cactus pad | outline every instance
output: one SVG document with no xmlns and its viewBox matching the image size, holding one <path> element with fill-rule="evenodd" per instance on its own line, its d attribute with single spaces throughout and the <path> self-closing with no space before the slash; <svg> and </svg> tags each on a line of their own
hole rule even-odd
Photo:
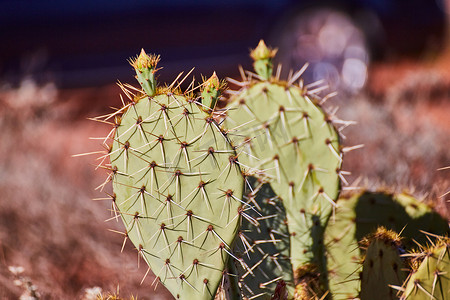
<svg viewBox="0 0 450 300">
<path fill-rule="evenodd" d="M 271 60 L 276 51 L 269 49 L 261 41 L 257 48 L 251 52 L 257 74 L 244 75 L 243 82 L 236 83 L 243 87 L 231 100 L 227 108 L 227 114 L 224 123 L 237 150 L 242 165 L 247 167 L 247 173 L 263 174 L 267 177 L 273 190 L 282 200 L 286 211 L 291 240 L 291 260 L 295 270 L 308 262 L 319 266 L 319 273 L 326 277 L 326 270 L 323 252 L 323 230 L 334 207 L 340 186 L 338 173 L 341 167 L 342 157 L 339 144 L 339 136 L 330 118 L 321 108 L 314 93 L 308 91 L 302 84 L 296 84 L 303 71 L 301 70 L 293 75 L 286 81 L 279 81 L 278 76 L 272 77 L 272 65 Z"/>
<path fill-rule="evenodd" d="M 159 88 L 154 82 L 150 84 L 155 68 L 148 70 L 145 59 L 154 62 L 158 59 L 147 57 L 144 51 L 133 63 L 144 91 L 131 97 L 130 102 L 121 109 L 122 114 L 116 125 L 110 156 L 115 201 L 126 229 L 126 233 L 159 280 L 165 285 L 177 299 L 212 299 L 220 282 L 239 226 L 241 210 L 246 206 L 242 200 L 243 180 L 234 149 L 213 118 L 201 109 L 194 95 L 181 92 L 173 87 Z"/>
</svg>

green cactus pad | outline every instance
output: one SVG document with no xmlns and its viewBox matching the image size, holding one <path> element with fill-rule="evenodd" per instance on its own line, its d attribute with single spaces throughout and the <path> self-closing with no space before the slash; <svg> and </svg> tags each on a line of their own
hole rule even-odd
<svg viewBox="0 0 450 300">
<path fill-rule="evenodd" d="M 276 53 L 261 43 L 252 53 L 257 74 L 250 75 L 241 82 L 242 89 L 233 96 L 227 108 L 227 115 L 223 123 L 229 132 L 229 136 L 237 147 L 239 158 L 247 173 L 262 174 L 268 178 L 274 191 L 282 200 L 285 207 L 291 239 L 291 260 L 295 270 L 306 264 L 311 263 L 319 266 L 319 272 L 326 278 L 326 261 L 324 260 L 323 231 L 335 205 L 340 186 L 339 173 L 342 160 L 338 134 L 329 117 L 316 102 L 316 97 L 301 86 L 295 84 L 302 72 L 302 70 L 291 76 L 287 82 L 271 77 L 272 68 L 271 59 Z"/>
<path fill-rule="evenodd" d="M 113 185 L 116 196 L 115 201 L 126 228 L 126 233 L 159 280 L 165 285 L 177 299 L 212 299 L 221 280 L 240 221 L 240 215 L 246 205 L 242 199 L 243 193 L 243 180 L 234 149 L 213 118 L 202 110 L 194 97 L 168 88 L 157 88 L 155 94 L 150 97 L 144 93 L 136 96 L 122 109 L 123 113 L 116 128 L 110 155 Z"/>
<path fill-rule="evenodd" d="M 361 276 L 361 285 L 360 300 L 366 300 L 391 299 L 393 300 L 398 299 L 397 292 L 392 286 L 401 286 L 407 277 L 405 259 L 400 256 L 404 253 L 401 243 L 401 239 L 395 232 L 386 230 L 384 227 L 379 227 L 375 233 L 370 235 L 362 241 L 363 247 L 366 248 L 363 265 L 363 270 Z"/>
<path fill-rule="evenodd" d="M 248 182 L 252 191 L 247 195 L 248 203 L 258 209 L 256 210 L 246 210 L 247 217 L 242 219 L 242 224 L 238 239 L 235 245 L 235 252 L 239 254 L 245 267 L 238 265 L 240 273 L 241 288 L 243 292 L 248 298 L 255 299 L 270 299 L 280 279 L 284 282 L 284 287 L 289 296 L 289 300 L 293 297 L 294 291 L 293 269 L 290 260 L 290 244 L 289 233 L 286 222 L 286 216 L 284 208 L 280 200 L 272 190 L 269 184 L 250 178 Z"/>
<path fill-rule="evenodd" d="M 339 198 L 335 219 L 330 219 L 325 234 L 325 239 L 327 247 L 330 289 L 336 299 L 348 299 L 357 296 L 360 288 L 360 284 L 358 275 L 361 269 L 359 262 L 362 255 L 357 244 L 363 237 L 374 232 L 380 225 L 396 232 L 400 232 L 403 238 L 402 242 L 406 249 L 410 249 L 415 246 L 413 239 L 424 243 L 426 239 L 419 231 L 423 230 L 440 235 L 448 233 L 448 225 L 445 219 L 435 212 L 427 205 L 406 194 L 394 194 L 383 192 L 371 192 L 367 191 L 355 195 L 349 198 Z"/>
<path fill-rule="evenodd" d="M 405 300 L 412 300 L 433 299 L 446 300 L 450 299 L 450 239 L 446 238 L 442 238 L 435 246 L 425 250 L 417 255 L 425 257 L 417 270 L 413 271 L 405 287 L 405 291 L 401 298 Z"/>
</svg>

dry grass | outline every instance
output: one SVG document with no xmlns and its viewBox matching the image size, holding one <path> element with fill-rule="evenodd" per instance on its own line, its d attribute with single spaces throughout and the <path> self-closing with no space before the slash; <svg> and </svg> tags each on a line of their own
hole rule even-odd
<svg viewBox="0 0 450 300">
<path fill-rule="evenodd" d="M 443 195 L 450 185 L 449 171 L 444 170 L 438 171 L 438 169 L 448 165 L 450 161 L 450 138 L 450 119 L 448 115 L 450 108 L 450 81 L 440 74 L 422 70 L 415 72 L 409 72 L 402 78 L 390 86 L 375 97 L 364 94 L 340 102 L 340 116 L 346 119 L 354 120 L 358 123 L 345 131 L 347 138 L 344 142 L 347 146 L 358 144 L 365 144 L 364 148 L 349 153 L 344 160 L 344 168 L 353 172 L 350 181 L 357 180 L 359 176 L 363 181 L 361 185 L 375 188 L 385 186 L 396 191 L 408 190 L 421 198 L 425 198 L 434 203 L 441 214 L 449 217 L 448 207 Z"/>
<path fill-rule="evenodd" d="M 122 230 L 121 225 L 115 221 L 107 223 L 103 221 L 111 216 L 108 210 L 110 203 L 90 200 L 95 197 L 105 197 L 100 193 L 93 190 L 107 175 L 100 171 L 94 173 L 93 158 L 71 158 L 72 154 L 98 150 L 97 142 L 90 142 L 86 137 L 104 135 L 104 128 L 92 122 L 71 118 L 70 105 L 58 103 L 58 91 L 51 85 L 38 88 L 30 81 L 25 81 L 19 89 L 3 91 L 0 97 L 0 126 L 3 130 L 0 146 L 1 167 L 0 174 L 0 298 L 15 299 L 24 292 L 12 283 L 14 279 L 8 270 L 8 266 L 21 266 L 26 270 L 22 273 L 33 282 L 43 299 L 77 299 L 83 295 L 85 288 L 99 286 L 106 290 L 115 290 L 119 284 L 123 293 L 152 295 L 156 299 L 165 292 L 160 289 L 155 293 L 149 285 L 149 278 L 142 287 L 140 283 L 147 267 L 136 268 L 137 254 L 129 243 L 121 255 L 122 236 L 109 232 L 108 228 Z"/>
</svg>

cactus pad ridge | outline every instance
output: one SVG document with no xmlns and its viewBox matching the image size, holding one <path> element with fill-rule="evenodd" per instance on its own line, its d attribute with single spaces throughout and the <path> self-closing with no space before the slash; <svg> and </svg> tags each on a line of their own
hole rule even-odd
<svg viewBox="0 0 450 300">
<path fill-rule="evenodd" d="M 107 167 L 110 171 L 107 181 L 112 181 L 114 192 L 114 209 L 125 225 L 125 238 L 133 242 L 139 254 L 152 270 L 159 282 L 163 283 L 177 299 L 212 299 L 222 279 L 223 273 L 228 261 L 241 218 L 240 211 L 250 207 L 243 199 L 243 179 L 234 148 L 212 116 L 201 108 L 202 99 L 189 92 L 182 93 L 175 81 L 170 86 L 160 87 L 154 82 L 148 85 L 152 78 L 143 82 L 141 76 L 154 75 L 159 57 L 147 56 L 143 50 L 140 56 L 130 63 L 136 68 L 137 78 L 142 87 L 142 91 L 121 86 L 130 101 L 114 115 L 119 121 L 114 124 L 113 132 L 108 135 L 112 143 L 109 153 L 110 163 Z"/>
</svg>

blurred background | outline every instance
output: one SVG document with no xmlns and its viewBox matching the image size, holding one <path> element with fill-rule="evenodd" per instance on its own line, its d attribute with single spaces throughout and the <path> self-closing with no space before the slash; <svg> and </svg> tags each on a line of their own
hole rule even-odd
<svg viewBox="0 0 450 300">
<path fill-rule="evenodd" d="M 90 299 L 97 291 L 118 292 L 125 298 L 132 294 L 142 299 L 172 299 L 163 287 L 152 288 L 153 275 L 148 275 L 142 283 L 147 267 L 142 260 L 138 269 L 137 252 L 128 240 L 122 252 L 123 235 L 114 232 L 124 229 L 115 220 L 104 222 L 111 217 L 108 185 L 102 193 L 94 188 L 103 183 L 108 173 L 95 169 L 97 155 L 71 157 L 75 154 L 102 150 L 100 140 L 91 138 L 106 136 L 110 128 L 86 119 L 110 112 L 120 105 L 118 81 L 134 84 L 133 72 L 126 59 L 137 55 L 141 49 L 162 55 L 159 82 L 171 82 L 179 72 L 195 68 L 193 74 L 199 81 L 202 75 L 209 76 L 215 70 L 220 77 L 239 78 L 238 65 L 251 69 L 251 62 L 247 52 L 263 38 L 271 46 L 279 49 L 276 63 L 282 64 L 283 76 L 309 62 L 309 66 L 303 77 L 306 84 L 322 80 L 329 88 L 323 91 L 323 96 L 335 91 L 338 95 L 326 102 L 326 109 L 336 113 L 339 118 L 356 123 L 342 131 L 344 147 L 364 144 L 364 148 L 346 154 L 343 169 L 352 173 L 347 178 L 350 185 L 374 189 L 387 188 L 397 191 L 407 190 L 435 206 L 442 215 L 450 217 L 446 193 L 450 188 L 450 170 L 437 170 L 450 165 L 450 55 L 449 32 L 450 0 L 245 0 L 211 1 L 207 0 L 123 1 L 0 0 L 0 168 L 0 299 L 17 299 L 28 295 L 38 299 Z"/>
</svg>

